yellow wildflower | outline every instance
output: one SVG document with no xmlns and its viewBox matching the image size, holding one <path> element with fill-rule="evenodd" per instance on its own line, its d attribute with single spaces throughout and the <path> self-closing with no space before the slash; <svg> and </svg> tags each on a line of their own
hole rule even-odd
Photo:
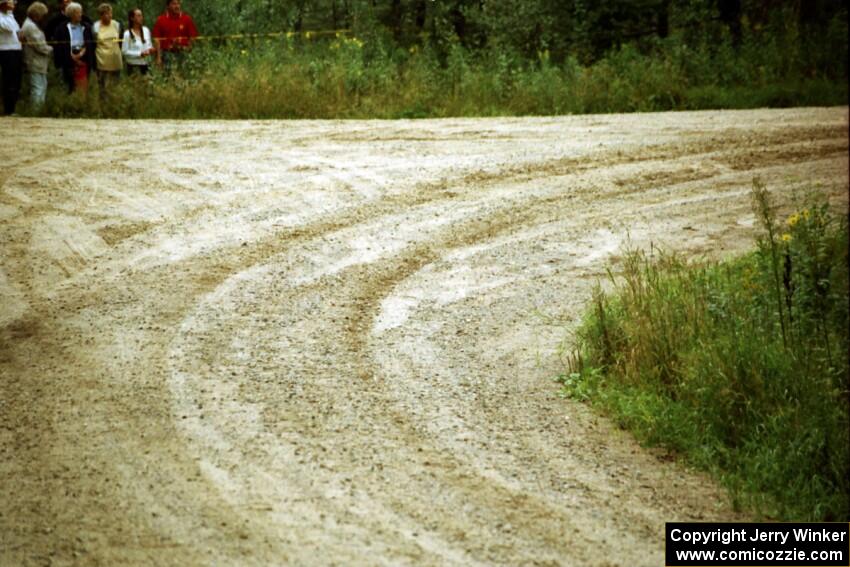
<svg viewBox="0 0 850 567">
<path fill-rule="evenodd" d="M 793 227 L 798 223 L 800 219 L 800 215 L 797 213 L 792 214 L 787 220 L 787 222 L 788 226 Z"/>
<path fill-rule="evenodd" d="M 786 243 L 790 242 L 792 240 L 792 236 L 790 233 L 786 233 L 781 235 L 781 240 Z"/>
</svg>

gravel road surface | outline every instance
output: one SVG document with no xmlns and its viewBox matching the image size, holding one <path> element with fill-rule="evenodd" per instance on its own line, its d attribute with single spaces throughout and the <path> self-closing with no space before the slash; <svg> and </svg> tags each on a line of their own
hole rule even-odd
<svg viewBox="0 0 850 567">
<path fill-rule="evenodd" d="M 2 119 L 6 137 L 0 192 L 0 565 L 663 565 L 664 521 L 740 519 L 718 486 L 657 450 L 647 450 L 583 405 L 562 399 L 552 378 L 563 369 L 558 349 L 580 316 L 595 282 L 628 246 L 662 246 L 698 257 L 724 257 L 751 247 L 755 229 L 749 194 L 753 177 L 759 176 L 783 203 L 811 188 L 846 208 L 848 188 L 848 109 L 838 108 L 431 121 L 147 122 Z"/>
</svg>

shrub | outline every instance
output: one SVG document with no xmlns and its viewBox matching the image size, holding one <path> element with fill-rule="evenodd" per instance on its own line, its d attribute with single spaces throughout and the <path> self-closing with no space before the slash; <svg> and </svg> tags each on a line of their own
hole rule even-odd
<svg viewBox="0 0 850 567">
<path fill-rule="evenodd" d="M 669 38 L 643 50 L 629 43 L 582 67 L 573 56 L 556 63 L 544 49 L 532 60 L 499 45 L 472 50 L 449 37 L 439 49 L 428 43 L 403 49 L 379 33 L 358 37 L 346 34 L 317 37 L 298 34 L 199 42 L 178 74 L 168 77 L 156 72 L 147 84 L 124 80 L 116 89 L 115 96 L 102 105 L 98 96 L 67 97 L 58 74 L 52 76 L 50 97 L 43 113 L 53 116 L 103 116 L 121 118 L 373 118 L 565 114 L 804 105 L 834 105 L 847 103 L 846 64 L 815 57 L 794 59 L 777 44 L 756 36 L 734 50 L 728 38 L 690 45 L 681 38 Z M 795 42 L 815 42 L 809 35 Z"/>
<path fill-rule="evenodd" d="M 732 491 L 736 501 L 764 516 L 789 520 L 846 520 L 850 502 L 850 431 L 848 387 L 848 236 L 846 219 L 833 217 L 825 203 L 813 202 L 780 223 L 764 186 L 754 185 L 754 206 L 763 227 L 756 252 L 729 262 L 694 265 L 672 255 L 628 252 L 621 278 L 616 280 L 612 294 L 596 290 L 592 307 L 578 333 L 576 350 L 571 357 L 570 371 L 559 378 L 567 395 L 596 404 L 646 443 L 666 446 L 691 464 L 715 472 Z"/>
</svg>

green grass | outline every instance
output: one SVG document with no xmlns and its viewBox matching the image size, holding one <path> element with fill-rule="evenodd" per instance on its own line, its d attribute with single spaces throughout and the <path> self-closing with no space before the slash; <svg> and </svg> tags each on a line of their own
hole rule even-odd
<svg viewBox="0 0 850 567">
<path fill-rule="evenodd" d="M 816 63 L 805 63 L 775 46 L 764 50 L 726 50 L 710 46 L 687 48 L 672 40 L 647 53 L 627 45 L 586 66 L 571 58 L 555 64 L 545 51 L 532 60 L 496 50 L 470 51 L 456 44 L 443 54 L 428 46 L 403 48 L 378 40 L 343 36 L 329 39 L 280 38 L 218 43 L 200 42 L 180 72 L 168 77 L 156 73 L 149 81 L 123 80 L 109 99 L 101 101 L 93 84 L 88 97 L 66 95 L 58 74 L 53 73 L 45 115 L 63 117 L 250 119 L 277 118 L 403 118 L 544 115 L 788 106 L 831 106 L 848 104 L 846 67 L 818 72 Z M 33 114 L 23 103 L 20 112 Z"/>
<path fill-rule="evenodd" d="M 848 369 L 848 238 L 846 218 L 834 218 L 825 204 L 809 205 L 780 223 L 763 187 L 755 185 L 754 204 L 763 229 L 756 252 L 722 263 L 691 264 L 673 255 L 632 251 L 626 255 L 622 274 L 615 279 L 610 293 L 597 289 L 590 310 L 577 334 L 576 350 L 570 356 L 570 370 L 559 378 L 568 396 L 585 401 L 600 409 L 646 444 L 667 447 L 687 463 L 715 474 L 731 491 L 736 504 L 758 516 L 789 521 L 847 520 L 850 512 L 850 463 Z"/>
</svg>

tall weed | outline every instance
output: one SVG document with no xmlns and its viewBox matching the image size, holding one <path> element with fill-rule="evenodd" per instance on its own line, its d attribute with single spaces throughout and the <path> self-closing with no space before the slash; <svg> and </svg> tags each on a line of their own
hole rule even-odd
<svg viewBox="0 0 850 567">
<path fill-rule="evenodd" d="M 583 66 L 573 56 L 555 63 L 544 49 L 533 60 L 496 46 L 472 50 L 448 37 L 438 48 L 429 43 L 402 48 L 380 34 L 367 34 L 360 38 L 342 34 L 328 39 L 293 36 L 200 42 L 180 70 L 169 77 L 157 72 L 145 84 L 125 79 L 104 102 L 98 95 L 67 97 L 58 74 L 52 74 L 49 101 L 42 112 L 51 116 L 103 116 L 124 118 L 374 118 L 568 114 L 773 106 L 847 104 L 846 64 L 811 54 L 806 50 L 822 43 L 808 35 L 793 36 L 793 42 L 802 47 L 792 49 L 771 37 L 753 36 L 734 49 L 728 37 L 713 42 L 672 37 L 644 49 L 628 44 L 611 51 L 606 57 Z"/>
<path fill-rule="evenodd" d="M 765 517 L 788 520 L 846 520 L 850 504 L 850 410 L 848 360 L 848 232 L 846 218 L 833 216 L 825 203 L 812 202 L 781 222 L 765 188 L 756 182 L 753 192 L 754 209 L 762 227 L 756 252 L 726 263 L 691 264 L 673 255 L 629 252 L 613 293 L 598 292 L 580 330 L 568 373 L 561 376 L 567 395 L 596 404 L 647 443 L 668 447 L 693 465 L 715 472 L 730 488 L 738 503 Z"/>
</svg>

